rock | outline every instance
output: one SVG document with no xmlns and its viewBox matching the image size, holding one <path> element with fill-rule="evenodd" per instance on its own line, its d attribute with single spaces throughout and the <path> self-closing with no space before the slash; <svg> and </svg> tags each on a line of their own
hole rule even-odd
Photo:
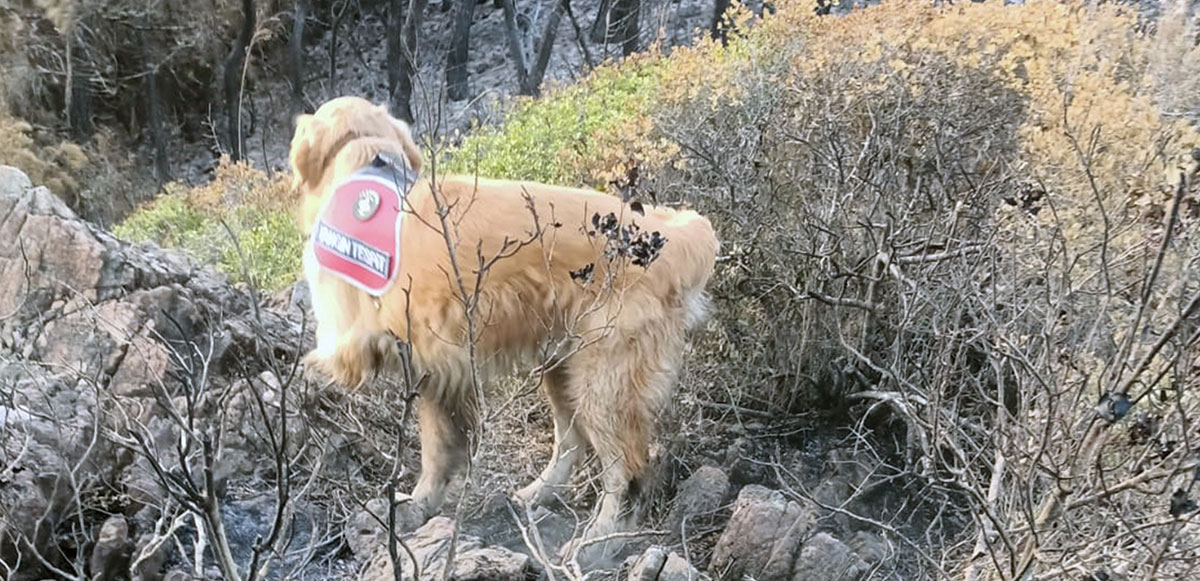
<svg viewBox="0 0 1200 581">
<path fill-rule="evenodd" d="M 535 575 L 529 557 L 500 547 L 489 546 L 464 552 L 456 559 L 450 578 L 459 581 L 524 581 L 531 575 Z"/>
<path fill-rule="evenodd" d="M 15 198 L 23 194 L 26 190 L 31 189 L 33 185 L 29 177 L 18 169 L 12 166 L 0 165 L 0 198 Z"/>
<path fill-rule="evenodd" d="M 627 581 L 697 581 L 708 578 L 694 568 L 685 559 L 674 552 L 668 553 L 664 547 L 658 546 L 651 546 L 644 552 L 633 559 Z"/>
<path fill-rule="evenodd" d="M 4 485 L 0 487 L 0 506 L 5 511 L 0 519 L 0 563 L 15 563 L 21 552 L 20 544 L 22 539 L 27 539 L 38 546 L 42 546 L 49 541 L 50 531 L 43 527 L 36 526 L 43 514 L 56 518 L 60 515 L 61 507 L 50 507 L 50 500 L 43 490 L 42 484 L 53 484 L 54 479 L 43 479 L 32 470 L 23 469 L 18 471 L 8 471 L 0 474 Z"/>
<path fill-rule="evenodd" d="M 666 525 L 671 532 L 672 541 L 679 541 L 685 525 L 688 530 L 694 531 L 698 528 L 712 524 L 717 512 L 724 502 L 729 485 L 729 478 L 722 469 L 710 466 L 703 466 L 695 471 L 680 485 L 671 510 L 667 516 Z"/>
<path fill-rule="evenodd" d="M 306 312 L 312 309 L 311 294 L 306 280 L 299 280 L 290 287 L 284 289 L 276 293 L 271 302 L 273 306 L 281 310 L 297 314 L 302 316 Z"/>
<path fill-rule="evenodd" d="M 660 546 L 654 545 L 637 557 L 630 557 L 626 563 L 631 563 L 629 570 L 629 581 L 653 581 L 659 578 L 659 572 L 667 561 L 667 551 Z"/>
<path fill-rule="evenodd" d="M 736 578 L 751 577 L 759 581 L 851 581 L 859 579 L 869 571 L 870 565 L 847 545 L 825 532 L 814 533 L 818 507 L 787 499 L 782 493 L 751 484 L 741 490 L 734 504 L 733 513 L 712 554 L 710 573 L 721 578 Z M 879 547 L 865 532 L 863 537 L 856 537 L 854 543 L 869 554 Z"/>
<path fill-rule="evenodd" d="M 104 521 L 99 531 L 89 559 L 90 580 L 99 581 L 112 581 L 125 574 L 128 569 L 130 553 L 130 546 L 128 536 L 128 525 L 123 515 L 113 515 Z"/>
<path fill-rule="evenodd" d="M 343 533 L 348 546 L 356 557 L 363 560 L 370 558 L 378 547 L 385 541 L 386 528 L 382 522 L 386 522 L 387 501 L 383 499 L 374 499 L 369 501 L 364 509 L 359 511 L 348 521 Z"/>
<path fill-rule="evenodd" d="M 765 464 L 752 460 L 760 455 L 754 440 L 748 437 L 737 437 L 725 450 L 723 465 L 729 466 L 729 480 L 736 486 L 744 486 L 753 484 L 770 485 L 775 480 Z"/>
<path fill-rule="evenodd" d="M 528 556 L 499 547 L 485 547 L 478 538 L 459 533 L 455 550 L 456 556 L 450 570 L 449 579 L 457 581 L 524 581 L 529 578 L 537 578 L 538 572 Z M 417 579 L 440 579 L 445 568 L 455 524 L 452 519 L 438 516 L 431 519 L 413 533 L 401 537 L 416 559 Z M 388 550 L 386 538 L 380 538 L 366 567 L 360 577 L 360 581 L 392 581 L 395 577 Z M 414 565 L 404 549 L 398 547 L 404 579 L 414 579 Z"/>
<path fill-rule="evenodd" d="M 166 560 L 169 546 L 165 543 L 161 543 L 156 547 L 152 545 L 156 535 L 149 533 L 145 533 L 138 540 L 132 562 L 131 581 L 158 581 L 163 578 L 161 571 L 162 567 Z"/>
<path fill-rule="evenodd" d="M 667 557 L 667 560 L 659 574 L 658 580 L 662 581 L 698 581 L 709 578 L 702 574 L 686 560 L 675 552 L 671 552 Z"/>
<path fill-rule="evenodd" d="M 858 581 L 870 570 L 870 566 L 843 543 L 826 533 L 817 534 L 807 541 L 796 559 L 793 570 L 792 581 Z"/>
<path fill-rule="evenodd" d="M 750 484 L 740 491 L 733 507 L 732 515 L 713 551 L 709 570 L 715 577 L 739 579 L 749 575 L 759 581 L 786 581 L 792 579 L 794 562 L 803 540 L 810 532 L 816 521 L 816 508 L 787 499 L 781 492 Z"/>
<path fill-rule="evenodd" d="M 640 555 L 631 558 L 632 563 L 629 570 L 628 581 L 656 581 L 666 562 L 667 554 L 665 548 L 658 546 L 652 546 Z"/>
<path fill-rule="evenodd" d="M 864 495 L 881 481 L 881 477 L 873 471 L 879 464 L 875 457 L 864 451 L 854 451 L 835 448 L 828 453 L 822 481 L 813 492 L 813 497 L 822 504 L 830 506 L 843 506 L 856 497 Z M 848 520 L 842 514 L 842 524 L 848 524 Z"/>
<path fill-rule="evenodd" d="M 53 541 L 51 534 L 57 524 L 69 516 L 76 501 L 70 471 L 78 465 L 76 476 L 105 478 L 115 472 L 113 450 L 103 445 L 89 446 L 92 441 L 95 395 L 80 378 L 51 373 L 41 368 L 6 364 L 6 358 L 0 353 L 0 386 L 4 386 L 8 406 L 0 411 L 5 417 L 5 429 L 0 431 L 0 458 L 8 459 L 0 476 L 0 562 L 13 563 L 24 551 L 17 547 L 30 544 L 43 549 Z"/>
<path fill-rule="evenodd" d="M 875 565 L 893 556 L 894 552 L 891 545 L 879 535 L 864 531 L 859 531 L 845 543 L 868 565 Z"/>
</svg>

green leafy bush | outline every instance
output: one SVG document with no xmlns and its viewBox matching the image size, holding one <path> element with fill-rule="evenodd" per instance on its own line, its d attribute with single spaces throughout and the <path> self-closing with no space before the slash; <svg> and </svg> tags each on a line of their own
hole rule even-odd
<svg viewBox="0 0 1200 581">
<path fill-rule="evenodd" d="M 531 180 L 546 183 L 578 185 L 593 182 L 587 171 L 588 162 L 601 154 L 602 136 L 631 119 L 644 116 L 653 102 L 663 69 L 662 60 L 654 56 L 644 56 L 597 69 L 591 77 L 579 84 L 551 91 L 542 100 L 523 99 L 513 104 L 501 125 L 478 128 L 447 156 L 444 167 L 447 172 L 473 174 L 494 178 Z"/>
<path fill-rule="evenodd" d="M 230 273 L 238 280 L 253 280 L 259 287 L 272 290 L 286 287 L 297 279 L 304 241 L 292 214 L 279 210 L 263 210 L 251 207 L 239 209 L 235 214 L 235 219 L 238 243 L 235 249 L 230 243 L 223 250 L 219 264 L 223 271 Z"/>
<path fill-rule="evenodd" d="M 212 218 L 188 204 L 187 193 L 176 186 L 171 186 L 152 202 L 142 207 L 116 226 L 113 231 L 118 237 L 137 242 L 152 241 L 164 247 L 188 249 L 198 260 L 207 261 L 217 258 Z M 209 252 L 201 251 L 205 246 L 209 246 Z"/>
<path fill-rule="evenodd" d="M 173 183 L 155 200 L 141 207 L 114 228 L 115 235 L 134 242 L 154 242 L 164 247 L 180 249 L 203 263 L 216 265 L 234 281 L 251 283 L 265 290 L 277 290 L 294 282 L 299 274 L 303 239 L 293 214 L 287 208 L 289 197 L 286 176 L 270 177 L 244 163 L 222 162 L 212 183 L 191 189 Z"/>
</svg>

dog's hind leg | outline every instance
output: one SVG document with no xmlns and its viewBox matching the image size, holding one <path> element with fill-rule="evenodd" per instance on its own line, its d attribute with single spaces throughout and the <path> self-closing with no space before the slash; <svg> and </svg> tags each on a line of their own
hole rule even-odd
<svg viewBox="0 0 1200 581">
<path fill-rule="evenodd" d="M 609 349 L 598 349 L 594 352 L 577 354 L 572 361 L 571 374 L 578 402 L 577 423 L 595 451 L 601 468 L 602 493 L 594 519 L 577 545 L 581 549 L 577 556 L 580 562 L 593 563 L 611 558 L 623 547 L 625 539 L 615 538 L 604 541 L 598 540 L 615 533 L 630 532 L 635 525 L 635 503 L 644 483 L 655 416 L 668 396 L 674 380 L 678 354 L 672 333 L 656 335 L 651 329 L 632 340 L 614 338 Z M 564 554 L 569 554 L 575 547 L 564 547 Z"/>
<path fill-rule="evenodd" d="M 549 400 L 553 416 L 555 441 L 551 457 L 546 467 L 534 481 L 513 494 L 516 500 L 526 504 L 539 504 L 544 502 L 560 488 L 567 483 L 584 451 L 586 442 L 576 424 L 575 408 L 567 392 L 567 370 L 560 366 L 545 373 L 541 382 Z"/>
</svg>

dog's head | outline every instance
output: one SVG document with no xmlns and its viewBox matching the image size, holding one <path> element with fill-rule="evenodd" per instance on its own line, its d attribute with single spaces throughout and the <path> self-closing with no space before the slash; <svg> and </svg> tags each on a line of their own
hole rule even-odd
<svg viewBox="0 0 1200 581">
<path fill-rule="evenodd" d="M 420 153 L 407 124 L 389 114 L 385 106 L 377 105 L 359 97 L 339 97 L 324 103 L 315 113 L 300 115 L 296 120 L 296 129 L 291 142 L 290 158 L 293 174 L 293 187 L 303 194 L 303 226 L 306 231 L 310 228 L 323 199 L 332 184 L 367 165 L 377 156 L 383 156 L 396 162 L 405 163 L 413 173 L 419 173 L 421 166 Z"/>
</svg>

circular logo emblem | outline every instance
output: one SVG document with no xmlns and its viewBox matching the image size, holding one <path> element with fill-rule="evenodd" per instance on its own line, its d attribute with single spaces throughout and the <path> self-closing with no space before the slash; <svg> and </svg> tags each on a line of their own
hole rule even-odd
<svg viewBox="0 0 1200 581">
<path fill-rule="evenodd" d="M 376 191 L 369 189 L 365 189 L 359 195 L 354 206 L 354 215 L 358 220 L 363 221 L 369 220 L 378 210 L 380 203 L 380 197 Z"/>
</svg>

